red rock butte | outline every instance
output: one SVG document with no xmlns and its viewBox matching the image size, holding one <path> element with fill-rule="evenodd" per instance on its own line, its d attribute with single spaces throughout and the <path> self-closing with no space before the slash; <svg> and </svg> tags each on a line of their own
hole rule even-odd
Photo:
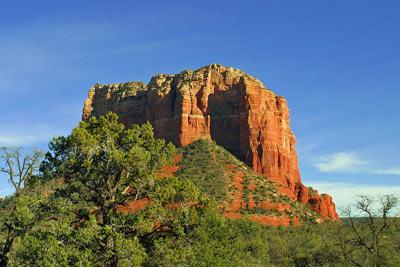
<svg viewBox="0 0 400 267">
<path fill-rule="evenodd" d="M 154 128 L 155 137 L 165 139 L 172 142 L 177 146 L 185 146 L 201 138 L 215 141 L 218 145 L 222 146 L 248 165 L 255 171 L 266 176 L 278 185 L 278 189 L 290 197 L 303 203 L 327 218 L 339 220 L 332 199 L 329 195 L 319 195 L 317 191 L 309 192 L 309 188 L 304 186 L 301 182 L 295 145 L 296 139 L 290 128 L 289 111 L 286 101 L 282 96 L 278 96 L 268 89 L 257 79 L 237 69 L 216 64 L 211 64 L 196 70 L 186 70 L 174 75 L 160 74 L 153 76 L 148 84 L 141 82 L 130 82 L 118 84 L 106 85 L 97 84 L 91 88 L 84 105 L 82 119 L 86 120 L 91 116 L 97 116 L 104 115 L 110 111 L 116 113 L 123 124 L 128 127 L 134 124 L 142 124 L 149 121 Z"/>
</svg>

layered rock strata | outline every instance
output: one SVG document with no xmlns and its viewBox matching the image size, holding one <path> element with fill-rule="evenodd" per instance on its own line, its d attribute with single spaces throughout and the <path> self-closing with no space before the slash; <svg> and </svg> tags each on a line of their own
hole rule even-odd
<svg viewBox="0 0 400 267">
<path fill-rule="evenodd" d="M 186 70 L 174 75 L 160 74 L 153 76 L 147 85 L 142 82 L 131 82 L 119 84 L 105 85 L 97 84 L 90 89 L 88 97 L 85 102 L 82 119 L 86 120 L 91 116 L 105 115 L 109 110 L 119 115 L 120 121 L 129 127 L 133 124 L 141 124 L 148 121 L 153 125 L 155 137 L 162 138 L 172 142 L 177 146 L 185 146 L 201 138 L 213 140 L 250 166 L 253 170 L 266 176 L 277 183 L 280 190 L 290 197 L 307 204 L 327 218 L 338 219 L 333 202 L 329 196 L 322 197 L 317 194 L 309 194 L 308 188 L 301 183 L 295 146 L 296 139 L 290 128 L 289 119 L 289 110 L 285 99 L 275 94 L 264 86 L 259 80 L 239 70 L 215 64 L 211 64 L 195 71 Z"/>
</svg>

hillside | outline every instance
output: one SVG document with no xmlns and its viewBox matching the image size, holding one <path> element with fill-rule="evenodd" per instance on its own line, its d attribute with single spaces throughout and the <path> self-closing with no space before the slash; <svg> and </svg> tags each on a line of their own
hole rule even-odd
<svg viewBox="0 0 400 267">
<path fill-rule="evenodd" d="M 179 149 L 177 155 L 174 159 L 173 166 L 164 167 L 164 171 L 171 174 L 172 173 L 180 179 L 187 179 L 193 182 L 200 190 L 202 194 L 215 198 L 218 204 L 219 209 L 227 218 L 239 218 L 247 215 L 253 220 L 268 225 L 295 225 L 320 222 L 324 220 L 322 216 L 297 201 L 290 198 L 278 190 L 279 186 L 267 177 L 259 174 L 253 171 L 245 164 L 235 157 L 225 149 L 207 140 L 201 139 Z"/>
</svg>

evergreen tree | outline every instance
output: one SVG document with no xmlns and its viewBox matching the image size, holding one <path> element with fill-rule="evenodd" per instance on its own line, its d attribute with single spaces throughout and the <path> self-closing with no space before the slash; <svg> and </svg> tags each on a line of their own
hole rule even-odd
<svg viewBox="0 0 400 267">
<path fill-rule="evenodd" d="M 29 236 L 23 239 L 16 253 L 16 263 L 23 264 L 29 263 L 37 265 L 86 265 L 90 264 L 112 266 L 126 265 L 139 266 L 146 257 L 146 248 L 157 235 L 170 236 L 183 234 L 185 226 L 196 213 L 198 207 L 187 203 L 197 203 L 199 193 L 189 181 L 180 181 L 173 177 L 156 177 L 162 166 L 168 164 L 175 151 L 173 145 L 154 138 L 151 125 L 147 123 L 141 126 L 133 125 L 132 129 L 124 130 L 124 126 L 118 122 L 118 117 L 110 112 L 107 116 L 98 118 L 93 117 L 87 122 L 81 122 L 69 136 L 54 138 L 41 168 L 42 173 L 41 182 L 57 179 L 63 181 L 63 185 L 52 192 L 42 207 L 42 212 L 48 219 L 37 223 Z M 169 207 L 166 203 L 175 204 L 180 208 Z"/>
</svg>

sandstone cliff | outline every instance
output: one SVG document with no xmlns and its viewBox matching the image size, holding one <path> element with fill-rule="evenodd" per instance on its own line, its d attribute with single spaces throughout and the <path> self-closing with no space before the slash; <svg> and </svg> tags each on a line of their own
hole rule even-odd
<svg viewBox="0 0 400 267">
<path fill-rule="evenodd" d="M 86 120 L 91 116 L 103 115 L 110 111 L 117 113 L 121 122 L 128 127 L 133 124 L 139 124 L 149 121 L 153 125 L 155 136 L 172 142 L 178 146 L 185 146 L 200 138 L 214 140 L 218 145 L 222 146 L 248 165 L 255 171 L 268 177 L 278 185 L 278 189 L 290 197 L 310 206 L 325 217 L 337 220 L 338 216 L 330 196 L 321 197 L 317 192 L 308 193 L 308 188 L 301 183 L 295 146 L 296 139 L 290 128 L 289 119 L 289 110 L 284 98 L 276 95 L 255 78 L 239 70 L 215 64 L 211 64 L 195 71 L 187 70 L 175 75 L 160 74 L 153 76 L 147 85 L 142 82 L 130 82 L 121 84 L 105 85 L 97 84 L 89 90 L 89 96 L 85 102 L 82 119 Z"/>
</svg>

